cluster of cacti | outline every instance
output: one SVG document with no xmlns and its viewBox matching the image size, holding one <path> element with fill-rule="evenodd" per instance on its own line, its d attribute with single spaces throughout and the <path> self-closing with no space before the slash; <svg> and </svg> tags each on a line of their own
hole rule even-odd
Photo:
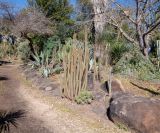
<svg viewBox="0 0 160 133">
<path fill-rule="evenodd" d="M 78 47 L 74 44 L 72 44 L 69 52 L 66 51 L 68 50 L 63 50 L 65 51 L 63 59 L 63 65 L 64 71 L 62 79 L 61 77 L 62 92 L 62 96 L 67 98 L 71 100 L 75 100 L 75 96 L 76 98 L 82 90 L 83 91 L 87 89 L 88 70 L 89 56 L 89 50 L 87 44 L 85 43 L 84 49 Z M 73 42 L 76 43 L 75 39 Z"/>
</svg>

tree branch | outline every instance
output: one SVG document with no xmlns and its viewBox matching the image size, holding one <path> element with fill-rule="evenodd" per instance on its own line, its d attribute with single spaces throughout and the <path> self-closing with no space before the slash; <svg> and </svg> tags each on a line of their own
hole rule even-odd
<svg viewBox="0 0 160 133">
<path fill-rule="evenodd" d="M 145 36 L 151 32 L 160 25 L 160 17 L 155 23 L 148 31 L 143 34 L 143 36 Z"/>
<path fill-rule="evenodd" d="M 136 41 L 134 41 L 136 40 L 132 38 L 120 27 L 122 26 L 119 26 L 113 18 L 110 19 L 113 21 L 106 21 L 106 22 L 119 29 L 123 36 L 129 41 L 137 45 L 140 44 Z"/>
<path fill-rule="evenodd" d="M 136 21 L 131 18 L 131 16 L 128 16 L 130 15 L 126 13 L 122 6 L 115 1 L 116 0 L 111 0 L 116 6 L 122 10 L 124 15 L 133 23 L 136 24 Z"/>
</svg>

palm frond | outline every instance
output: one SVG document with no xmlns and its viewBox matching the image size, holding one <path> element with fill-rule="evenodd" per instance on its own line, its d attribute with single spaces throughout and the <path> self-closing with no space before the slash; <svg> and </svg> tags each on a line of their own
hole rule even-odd
<svg viewBox="0 0 160 133">
<path fill-rule="evenodd" d="M 9 132 L 10 130 L 10 125 L 14 125 L 12 126 L 17 127 L 18 123 L 17 122 L 18 119 L 24 117 L 25 111 L 23 110 L 19 110 L 15 112 L 0 112 L 0 133 L 5 132 Z"/>
</svg>

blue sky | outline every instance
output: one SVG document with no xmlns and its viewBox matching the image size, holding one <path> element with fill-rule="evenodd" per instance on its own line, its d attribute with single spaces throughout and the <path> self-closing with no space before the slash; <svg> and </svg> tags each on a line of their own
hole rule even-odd
<svg viewBox="0 0 160 133">
<path fill-rule="evenodd" d="M 22 9 L 23 8 L 27 5 L 27 0 L 1 0 L 4 1 L 9 1 L 7 2 L 14 4 L 12 5 L 16 5 L 16 8 Z M 70 0 L 71 5 L 72 4 L 75 4 L 76 0 Z"/>
<path fill-rule="evenodd" d="M 19 8 L 19 9 L 23 8 L 27 5 L 27 1 L 26 3 L 27 0 L 1 0 L 5 2 L 6 2 L 6 1 L 10 3 L 11 3 L 17 7 L 15 8 Z"/>
<path fill-rule="evenodd" d="M 4 1 L 8 1 L 10 3 L 11 2 L 14 6 L 15 4 L 16 8 L 20 9 L 24 8 L 27 4 L 27 0 L 1 0 Z M 130 0 L 118 0 L 119 2 L 124 4 L 127 5 L 132 5 L 133 3 L 132 2 L 134 1 Z M 69 0 L 72 5 L 73 3 L 73 6 L 76 2 L 76 0 Z"/>
</svg>

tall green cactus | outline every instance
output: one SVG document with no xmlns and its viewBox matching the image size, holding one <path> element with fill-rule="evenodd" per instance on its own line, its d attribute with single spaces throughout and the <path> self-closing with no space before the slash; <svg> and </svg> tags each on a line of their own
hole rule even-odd
<svg viewBox="0 0 160 133">
<path fill-rule="evenodd" d="M 87 89 L 88 72 L 89 54 L 89 50 L 87 44 L 85 43 L 84 49 L 78 47 L 74 44 L 71 45 L 71 48 L 69 52 L 66 52 L 64 53 L 63 62 L 64 71 L 63 76 L 61 79 L 62 91 L 62 96 L 67 98 L 71 100 L 74 100 L 76 96 L 78 96 L 81 91 Z M 75 39 L 74 42 L 75 43 L 76 43 Z M 63 50 L 66 51 L 68 50 Z"/>
</svg>

